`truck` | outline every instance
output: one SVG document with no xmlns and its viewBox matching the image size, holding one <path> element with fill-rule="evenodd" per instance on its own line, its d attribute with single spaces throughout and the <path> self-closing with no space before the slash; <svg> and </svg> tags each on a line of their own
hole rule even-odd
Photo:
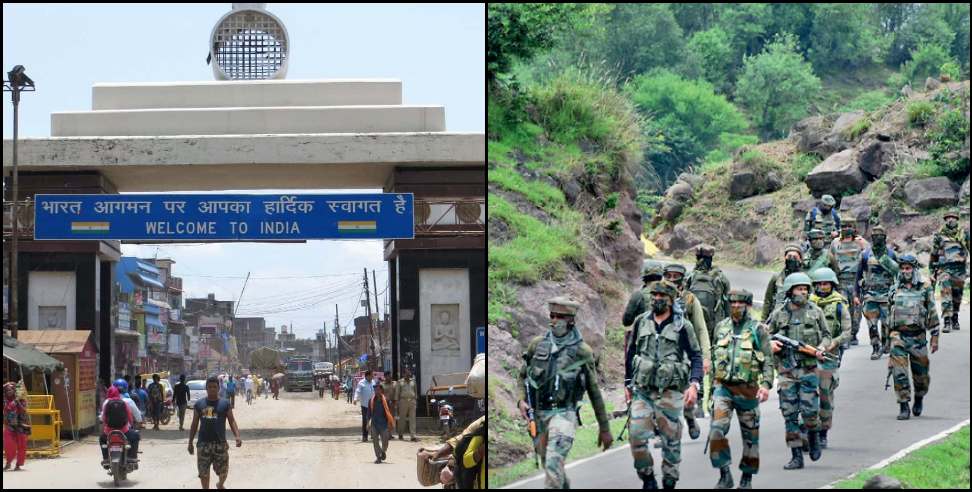
<svg viewBox="0 0 972 492">
<path fill-rule="evenodd" d="M 333 363 L 327 362 L 315 362 L 313 365 L 314 390 L 320 389 L 316 386 L 322 382 L 326 385 L 330 380 L 330 378 L 333 374 Z"/>
<path fill-rule="evenodd" d="M 313 372 L 312 363 L 309 357 L 305 356 L 293 356 L 288 359 L 286 366 L 284 387 L 287 392 L 295 391 L 297 389 L 305 389 L 308 391 L 312 391 L 314 387 L 313 380 Z"/>
</svg>

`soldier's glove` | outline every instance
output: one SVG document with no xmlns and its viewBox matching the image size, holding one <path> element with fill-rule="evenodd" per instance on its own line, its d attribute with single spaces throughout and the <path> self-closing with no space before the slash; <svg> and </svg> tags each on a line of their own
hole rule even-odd
<svg viewBox="0 0 972 492">
<path fill-rule="evenodd" d="M 609 430 L 604 430 L 599 433 L 597 444 L 598 446 L 603 447 L 604 452 L 605 451 L 610 448 L 613 442 L 613 438 Z"/>
<path fill-rule="evenodd" d="M 931 337 L 931 352 L 933 353 L 937 352 L 937 351 L 939 347 L 939 338 L 936 334 L 936 336 Z"/>
</svg>

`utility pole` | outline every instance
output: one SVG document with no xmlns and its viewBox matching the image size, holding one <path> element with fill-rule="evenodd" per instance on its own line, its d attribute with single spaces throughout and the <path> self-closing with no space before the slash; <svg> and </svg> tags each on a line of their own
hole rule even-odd
<svg viewBox="0 0 972 492">
<path fill-rule="evenodd" d="M 343 377 L 343 369 L 341 366 L 341 335 L 339 329 L 338 308 L 338 304 L 335 304 L 335 320 L 334 329 L 337 345 L 337 357 L 338 373 L 340 377 Z"/>
<path fill-rule="evenodd" d="M 365 300 L 364 300 L 367 312 L 367 316 L 369 323 L 369 341 L 368 345 L 369 349 L 369 368 L 374 371 L 376 369 L 374 361 L 375 356 L 374 343 L 375 338 L 374 325 L 372 317 L 369 286 L 369 282 L 367 278 L 367 268 L 364 268 L 364 285 L 365 293 L 364 291 Z"/>
<path fill-rule="evenodd" d="M 19 112 L 20 92 L 25 91 L 33 91 L 35 86 L 31 78 L 25 75 L 23 65 L 16 65 L 8 74 L 8 80 L 4 83 L 3 91 L 12 93 L 13 113 L 12 166 L 11 213 L 11 238 L 9 290 L 10 300 L 8 313 L 11 336 L 16 339 L 18 335 L 18 245 L 19 228 L 18 205 L 18 154 L 17 149 L 19 129 Z"/>
<path fill-rule="evenodd" d="M 384 359 L 381 331 L 382 331 L 381 325 L 378 325 L 378 320 L 376 320 L 376 325 L 378 336 L 378 354 L 379 360 L 378 362 L 382 370 L 384 369 Z M 372 283 L 375 299 L 375 312 L 380 315 L 381 309 L 378 302 L 377 285 L 375 279 L 375 271 L 373 268 L 372 273 Z"/>
</svg>

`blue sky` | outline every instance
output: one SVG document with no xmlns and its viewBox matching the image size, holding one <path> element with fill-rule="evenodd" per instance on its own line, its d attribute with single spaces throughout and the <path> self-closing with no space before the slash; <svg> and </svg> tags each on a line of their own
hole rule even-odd
<svg viewBox="0 0 972 492">
<path fill-rule="evenodd" d="M 213 80 L 211 67 L 205 63 L 210 33 L 217 20 L 231 9 L 231 4 L 3 4 L 3 73 L 21 63 L 37 85 L 36 92 L 23 95 L 20 114 L 20 137 L 49 137 L 51 112 L 91 110 L 91 86 L 98 82 L 149 82 Z M 283 21 L 291 39 L 291 53 L 287 79 L 390 78 L 403 80 L 405 103 L 445 105 L 447 131 L 485 132 L 485 11 L 483 4 L 433 5 L 267 4 L 267 9 Z M 347 325 L 355 311 L 360 315 L 361 269 L 377 269 L 378 293 L 386 290 L 387 274 L 380 241 L 313 241 L 303 244 L 216 243 L 201 245 L 123 245 L 123 254 L 175 259 L 174 274 L 183 277 L 187 297 L 203 297 L 211 291 L 220 299 L 237 299 L 248 271 L 252 273 L 240 309 L 240 315 L 279 310 L 295 303 L 308 309 L 265 315 L 270 326 L 292 323 L 299 337 L 311 337 L 325 319 L 330 330 L 337 302 L 342 325 Z M 3 95 L 3 138 L 12 138 L 10 95 Z M 369 190 L 300 190 L 301 193 L 360 192 Z M 251 190 L 225 190 L 229 192 L 256 193 Z M 260 190 L 267 193 L 281 193 L 286 190 Z"/>
</svg>

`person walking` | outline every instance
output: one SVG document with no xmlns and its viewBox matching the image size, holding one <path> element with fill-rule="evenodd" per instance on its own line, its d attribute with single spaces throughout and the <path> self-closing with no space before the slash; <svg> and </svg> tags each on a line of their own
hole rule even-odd
<svg viewBox="0 0 972 492">
<path fill-rule="evenodd" d="M 271 390 L 273 394 L 273 398 L 276 400 L 279 400 L 279 396 L 280 384 L 278 379 L 274 377 L 271 381 Z"/>
<path fill-rule="evenodd" d="M 30 434 L 31 428 L 27 411 L 27 401 L 16 396 L 16 383 L 8 382 L 3 385 L 4 399 L 3 446 L 6 456 L 4 471 L 8 470 L 16 457 L 16 467 L 13 471 L 20 471 L 25 464 L 27 445 L 27 439 Z"/>
<path fill-rule="evenodd" d="M 369 402 L 369 412 L 371 415 L 370 425 L 373 444 L 376 456 L 375 464 L 379 464 L 385 459 L 391 432 L 395 427 L 395 421 L 391 409 L 391 405 L 385 395 L 384 385 L 376 384 L 374 393 Z"/>
<path fill-rule="evenodd" d="M 416 404 L 417 392 L 415 380 L 412 377 L 411 370 L 407 368 L 403 372 L 403 377 L 396 387 L 396 395 L 394 399 L 398 401 L 398 419 L 403 424 L 407 423 L 412 442 L 418 441 L 415 436 L 416 424 Z M 402 439 L 403 425 L 398 425 L 398 435 L 400 441 Z"/>
<path fill-rule="evenodd" d="M 161 413 L 163 402 L 163 388 L 160 382 L 160 378 L 159 374 L 153 374 L 152 378 L 153 382 L 148 385 L 149 404 L 149 408 L 153 423 L 153 429 L 157 431 L 159 430 L 159 424 L 161 417 Z"/>
<path fill-rule="evenodd" d="M 247 376 L 249 377 L 244 378 L 244 387 L 246 394 L 246 401 L 247 405 L 252 405 L 254 384 L 253 381 L 252 376 Z"/>
<path fill-rule="evenodd" d="M 197 443 L 199 450 L 197 457 L 197 468 L 202 487 L 208 490 L 210 478 L 210 468 L 214 469 L 219 477 L 217 488 L 223 488 L 228 475 L 229 461 L 228 451 L 229 446 L 226 440 L 226 422 L 229 421 L 230 427 L 235 437 L 235 445 L 239 448 L 242 444 L 238 427 L 233 414 L 231 401 L 218 398 L 219 383 L 217 378 L 211 376 L 206 382 L 207 398 L 202 398 L 195 402 L 193 420 L 191 425 L 188 449 L 190 455 L 194 454 L 193 440 L 199 430 Z"/>
<path fill-rule="evenodd" d="M 230 375 L 226 384 L 225 393 L 226 393 L 226 397 L 231 403 L 232 408 L 235 409 L 235 398 L 237 386 L 237 382 L 232 375 Z"/>
<path fill-rule="evenodd" d="M 371 419 L 369 403 L 374 394 L 374 386 L 372 382 L 372 371 L 368 369 L 365 373 L 365 378 L 360 381 L 356 387 L 353 401 L 360 404 L 361 408 L 362 422 L 362 442 L 367 442 L 368 438 L 368 423 Z"/>
<path fill-rule="evenodd" d="M 190 393 L 187 385 L 185 381 L 185 374 L 180 374 L 179 381 L 174 387 L 174 402 L 177 407 L 177 411 L 179 422 L 179 429 L 180 431 L 184 430 L 184 419 Z"/>
</svg>

